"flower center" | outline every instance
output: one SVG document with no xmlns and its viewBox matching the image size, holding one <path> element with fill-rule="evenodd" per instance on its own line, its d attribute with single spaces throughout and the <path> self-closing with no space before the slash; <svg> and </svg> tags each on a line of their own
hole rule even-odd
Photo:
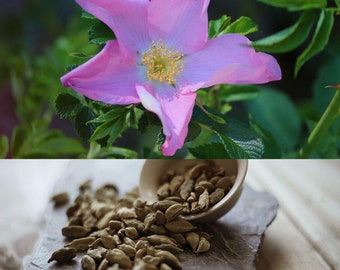
<svg viewBox="0 0 340 270">
<path fill-rule="evenodd" d="M 153 41 L 152 42 L 149 49 L 143 53 L 142 62 L 147 70 L 147 76 L 149 80 L 154 80 L 160 82 L 166 82 L 169 84 L 174 85 L 177 77 L 183 69 L 184 65 L 183 60 L 184 54 L 180 53 L 176 48 L 169 48 L 167 45 L 163 44 L 162 40 L 159 40 L 157 43 Z"/>
</svg>

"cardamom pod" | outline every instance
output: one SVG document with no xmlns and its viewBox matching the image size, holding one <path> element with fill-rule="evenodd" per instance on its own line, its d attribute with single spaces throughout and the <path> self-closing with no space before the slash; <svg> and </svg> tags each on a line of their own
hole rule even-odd
<svg viewBox="0 0 340 270">
<path fill-rule="evenodd" d="M 188 232 L 194 229 L 196 229 L 196 227 L 192 225 L 189 221 L 183 220 L 177 219 L 179 220 L 176 220 L 169 222 L 165 224 L 166 229 L 167 229 L 172 232 L 177 233 L 183 233 Z"/>
<path fill-rule="evenodd" d="M 197 248 L 195 252 L 196 253 L 202 253 L 207 252 L 210 248 L 210 244 L 208 240 L 203 237 L 201 237 Z"/>
<path fill-rule="evenodd" d="M 209 207 L 209 193 L 207 189 L 199 196 L 198 204 L 200 208 L 200 209 L 205 210 L 207 210 Z"/>
<path fill-rule="evenodd" d="M 120 267 L 130 269 L 132 268 L 132 264 L 129 257 L 121 250 L 116 248 L 115 249 L 109 250 L 106 256 L 107 261 L 113 264 L 117 263 L 118 265 L 119 263 Z"/>
<path fill-rule="evenodd" d="M 177 257 L 170 252 L 169 251 L 161 250 L 156 252 L 156 256 L 161 258 L 162 259 L 161 262 L 163 262 L 171 266 L 172 267 L 179 268 L 181 269 L 182 267 Z"/>
<path fill-rule="evenodd" d="M 72 226 L 69 226 L 62 228 L 62 235 L 69 238 L 79 238 L 87 236 L 89 232 L 89 230 L 82 226 L 74 225 L 70 225 Z"/>
<path fill-rule="evenodd" d="M 177 218 L 178 216 L 182 214 L 182 212 L 185 207 L 184 205 L 177 203 L 178 204 L 174 204 L 167 209 L 164 214 L 165 214 L 165 217 L 168 222 L 173 220 Z"/>
<path fill-rule="evenodd" d="M 49 258 L 48 263 L 49 263 L 52 261 L 56 261 L 59 263 L 64 263 L 69 262 L 77 255 L 77 251 L 75 248 L 71 247 L 65 247 L 67 248 L 63 248 L 59 249 L 52 253 L 51 257 Z"/>
<path fill-rule="evenodd" d="M 78 251 L 84 251 L 88 249 L 90 244 L 92 243 L 97 239 L 94 237 L 85 237 L 83 238 L 76 239 L 66 245 L 65 246 L 65 247 L 74 248 Z"/>
<path fill-rule="evenodd" d="M 200 239 L 199 235 L 195 232 L 190 232 L 186 234 L 186 241 L 190 246 L 193 252 L 197 252 L 196 251 L 200 241 Z"/>
<path fill-rule="evenodd" d="M 88 270 L 95 270 L 96 268 L 96 264 L 94 259 L 88 255 L 84 255 L 81 260 L 81 264 L 83 269 Z"/>
<path fill-rule="evenodd" d="M 54 206 L 57 207 L 64 205 L 68 203 L 70 199 L 69 194 L 66 192 L 62 192 L 64 193 L 60 193 L 55 195 L 51 198 L 51 202 L 52 201 L 54 202 Z"/>
<path fill-rule="evenodd" d="M 218 188 L 210 194 L 210 196 L 209 201 L 211 205 L 213 205 L 220 201 L 224 196 L 224 190 L 222 188 Z"/>
</svg>

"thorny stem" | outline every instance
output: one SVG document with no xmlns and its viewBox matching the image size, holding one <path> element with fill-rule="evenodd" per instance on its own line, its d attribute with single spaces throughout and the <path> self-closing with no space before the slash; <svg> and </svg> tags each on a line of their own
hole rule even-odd
<svg viewBox="0 0 340 270">
<path fill-rule="evenodd" d="M 330 103 L 321 117 L 319 121 L 309 136 L 305 145 L 300 149 L 299 156 L 301 158 L 306 158 L 310 157 L 313 152 L 318 145 L 325 134 L 336 118 L 340 117 L 340 85 L 332 86 L 332 87 L 337 89 L 333 98 Z"/>
</svg>

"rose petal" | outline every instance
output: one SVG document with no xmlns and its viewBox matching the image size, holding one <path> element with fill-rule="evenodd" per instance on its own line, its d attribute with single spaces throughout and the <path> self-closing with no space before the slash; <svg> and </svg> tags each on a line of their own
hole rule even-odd
<svg viewBox="0 0 340 270">
<path fill-rule="evenodd" d="M 125 49 L 131 52 L 136 52 L 140 47 L 144 47 L 151 42 L 147 28 L 147 8 L 149 5 L 149 0 L 75 0 L 82 8 L 102 21 L 106 24 L 113 30 L 122 49 Z"/>
<path fill-rule="evenodd" d="M 163 132 L 166 137 L 164 144 L 162 146 L 162 151 L 164 155 L 171 156 L 175 154 L 178 149 L 182 148 L 188 132 L 188 125 L 191 118 L 193 109 L 195 102 L 196 94 L 192 92 L 186 94 L 182 94 L 171 86 L 170 85 L 162 84 L 153 89 L 150 85 L 136 85 L 136 89 L 144 108 L 157 114 L 161 121 L 163 126 Z"/>
<path fill-rule="evenodd" d="M 236 34 L 227 34 L 217 38 L 209 40 L 203 49 L 190 55 L 185 59 L 183 71 L 178 78 L 178 83 L 186 87 L 190 86 L 195 88 L 208 87 L 217 84 L 260 84 L 281 79 L 281 70 L 275 58 L 265 53 L 258 53 L 252 48 L 249 40 L 244 36 Z"/>
<path fill-rule="evenodd" d="M 151 39 L 155 41 L 161 39 L 171 47 L 176 47 L 182 53 L 186 54 L 194 52 L 202 48 L 206 42 L 208 37 L 208 21 L 207 8 L 209 4 L 209 0 L 152 0 L 149 7 L 148 14 L 148 22 Z"/>
<path fill-rule="evenodd" d="M 138 74 L 137 66 L 133 65 L 133 63 L 124 63 L 118 54 L 119 48 L 116 41 L 109 41 L 100 53 L 87 62 L 66 74 L 61 79 L 63 86 L 69 87 L 91 99 L 104 102 L 110 104 L 124 104 L 139 103 L 140 101 L 135 89 L 135 86 Z"/>
</svg>

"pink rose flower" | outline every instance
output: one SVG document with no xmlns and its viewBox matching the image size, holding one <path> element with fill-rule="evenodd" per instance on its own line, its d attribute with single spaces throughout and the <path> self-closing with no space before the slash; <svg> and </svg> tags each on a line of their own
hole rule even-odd
<svg viewBox="0 0 340 270">
<path fill-rule="evenodd" d="M 162 147 L 163 154 L 170 156 L 183 146 L 188 130 L 188 125 L 192 115 L 197 90 L 217 84 L 259 84 L 281 79 L 281 70 L 276 60 L 270 55 L 255 51 L 246 37 L 238 34 L 227 34 L 208 40 L 208 18 L 207 11 L 209 0 L 75 0 L 82 8 L 102 21 L 110 27 L 115 34 L 117 40 L 108 41 L 102 51 L 90 60 L 62 77 L 61 79 L 63 86 L 69 87 L 91 99 L 110 104 L 123 105 L 141 103 L 148 110 L 157 114 L 163 126 L 165 141 Z"/>
</svg>

